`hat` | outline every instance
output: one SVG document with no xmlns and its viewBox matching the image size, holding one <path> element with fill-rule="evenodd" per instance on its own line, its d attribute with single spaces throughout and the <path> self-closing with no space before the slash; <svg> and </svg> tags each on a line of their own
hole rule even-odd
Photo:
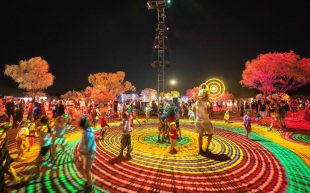
<svg viewBox="0 0 310 193">
<path fill-rule="evenodd" d="M 176 123 L 175 122 L 171 122 L 169 125 L 170 127 L 174 125 L 175 127 L 176 125 Z"/>
</svg>

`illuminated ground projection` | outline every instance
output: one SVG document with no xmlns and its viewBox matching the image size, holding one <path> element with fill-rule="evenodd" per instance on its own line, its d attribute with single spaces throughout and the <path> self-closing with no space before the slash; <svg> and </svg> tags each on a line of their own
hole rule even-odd
<svg viewBox="0 0 310 193">
<path fill-rule="evenodd" d="M 271 133 L 259 126 L 254 126 L 254 132 L 250 134 L 250 139 L 245 138 L 241 123 L 224 124 L 223 122 L 215 122 L 216 130 L 214 139 L 211 145 L 211 153 L 204 157 L 197 154 L 197 135 L 191 123 L 182 123 L 182 136 L 177 144 L 178 154 L 169 154 L 169 145 L 157 143 L 157 124 L 150 124 L 135 128 L 132 137 L 134 148 L 131 159 L 117 157 L 120 150 L 120 133 L 118 127 L 114 127 L 103 141 L 97 141 L 97 151 L 93 167 L 93 172 L 96 178 L 95 185 L 95 192 L 158 192 L 162 191 L 173 192 L 204 192 L 208 191 L 227 192 L 244 192 L 248 191 L 259 192 L 309 192 L 310 173 L 309 166 L 309 146 L 302 143 L 297 143 L 292 140 L 286 140 L 278 133 Z M 9 188 L 13 192 L 82 192 L 85 180 L 77 170 L 77 159 L 73 159 L 79 143 L 80 132 L 73 132 L 68 135 L 69 145 L 69 150 L 66 154 L 59 152 L 56 162 L 56 167 L 47 169 L 41 178 L 30 180 L 19 186 L 13 185 Z M 27 172 L 32 167 L 26 167 L 23 172 Z M 296 137 L 300 139 L 305 137 Z"/>
</svg>

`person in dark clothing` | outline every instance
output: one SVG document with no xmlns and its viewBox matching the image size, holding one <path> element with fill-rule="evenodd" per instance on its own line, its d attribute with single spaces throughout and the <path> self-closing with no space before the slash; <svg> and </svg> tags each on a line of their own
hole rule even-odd
<svg viewBox="0 0 310 193">
<path fill-rule="evenodd" d="M 254 98 L 251 102 L 251 114 L 253 114 L 257 113 L 256 106 L 256 102 Z"/>
<path fill-rule="evenodd" d="M 284 131 L 287 127 L 286 126 L 285 120 L 287 112 L 290 109 L 288 103 L 283 100 L 281 100 L 279 106 L 279 121 L 281 125 L 280 131 Z"/>
<path fill-rule="evenodd" d="M 262 121 L 262 125 L 266 125 L 267 124 L 266 121 L 267 112 L 266 114 L 267 106 L 267 105 L 264 99 L 263 99 L 261 100 L 260 101 L 258 106 L 258 110 Z"/>
<path fill-rule="evenodd" d="M 14 110 L 15 112 L 15 106 L 13 101 L 12 99 L 8 101 L 7 101 L 5 105 L 5 107 L 7 115 L 7 120 L 5 121 L 10 122 L 11 117 L 12 117 L 14 121 L 15 119 L 15 115 Z"/>
<path fill-rule="evenodd" d="M 240 116 L 243 117 L 244 115 L 244 102 L 241 98 L 239 105 L 240 103 L 240 109 L 239 107 L 240 112 Z"/>
<path fill-rule="evenodd" d="M 37 102 L 35 102 L 33 112 L 32 119 L 33 117 L 34 121 L 36 121 L 40 118 L 42 114 L 41 105 Z"/>
<path fill-rule="evenodd" d="M 17 107 L 15 113 L 15 121 L 13 121 L 17 124 L 13 126 L 17 126 L 22 122 L 23 118 L 24 108 L 24 104 L 20 101 L 17 105 Z"/>
<path fill-rule="evenodd" d="M 57 110 L 56 115 L 59 116 L 61 116 L 66 113 L 64 112 L 65 110 L 63 109 L 65 109 L 63 104 L 62 101 L 59 101 L 59 103 L 57 107 Z"/>
</svg>

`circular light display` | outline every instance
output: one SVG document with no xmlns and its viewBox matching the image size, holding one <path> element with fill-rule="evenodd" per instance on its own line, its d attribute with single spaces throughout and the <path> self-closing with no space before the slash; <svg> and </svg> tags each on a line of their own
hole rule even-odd
<svg viewBox="0 0 310 193">
<path fill-rule="evenodd" d="M 255 132 L 251 132 L 251 139 L 244 138 L 244 129 L 240 129 L 242 123 L 228 126 L 214 123 L 216 128 L 210 147 L 210 153 L 205 156 L 198 155 L 198 135 L 193 124 L 187 123 L 181 123 L 182 135 L 176 144 L 177 154 L 169 154 L 170 144 L 157 142 L 158 129 L 157 121 L 135 128 L 132 134 L 133 151 L 131 153 L 131 158 L 119 157 L 122 131 L 119 127 L 119 123 L 110 123 L 111 129 L 103 140 L 96 140 L 97 148 L 93 164 L 92 171 L 94 178 L 94 192 L 256 192 L 309 192 L 309 166 L 295 152 L 299 144 L 292 143 L 293 151 L 276 143 L 283 143 L 283 138 L 279 137 L 271 140 Z M 29 174 L 29 180 L 25 180 L 22 184 L 15 184 L 8 179 L 7 192 L 85 192 L 85 177 L 81 172 L 81 163 L 78 158 L 79 147 L 81 138 L 81 130 L 76 130 L 66 133 L 68 144 L 65 152 L 58 150 L 54 158 L 53 166 L 48 166 L 47 162 L 43 163 L 41 172 L 37 177 L 34 173 L 35 166 L 31 164 L 40 150 L 36 144 L 27 154 L 30 159 L 25 162 L 13 162 L 13 167 L 25 174 Z M 308 137 L 296 134 L 297 135 L 288 135 L 285 139 L 290 138 L 308 142 Z M 10 145 L 10 149 L 16 149 L 15 139 Z"/>
<path fill-rule="evenodd" d="M 210 88 L 209 95 L 210 99 L 216 99 L 220 97 L 224 94 L 225 90 L 225 86 L 223 82 L 219 79 L 215 78 L 212 78 L 206 81 L 206 85 Z"/>
</svg>

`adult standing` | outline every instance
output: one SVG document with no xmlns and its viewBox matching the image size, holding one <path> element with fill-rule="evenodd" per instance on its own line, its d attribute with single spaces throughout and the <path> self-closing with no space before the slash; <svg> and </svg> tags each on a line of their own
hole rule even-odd
<svg viewBox="0 0 310 193">
<path fill-rule="evenodd" d="M 42 111 L 40 103 L 36 102 L 35 101 L 32 115 L 33 120 L 36 121 L 42 116 Z"/>
<path fill-rule="evenodd" d="M 279 121 L 281 125 L 281 129 L 279 130 L 284 131 L 286 129 L 286 125 L 285 120 L 287 112 L 290 109 L 289 106 L 286 101 L 282 100 L 281 99 L 279 106 Z"/>
<path fill-rule="evenodd" d="M 206 149 L 207 153 L 211 142 L 213 134 L 214 134 L 214 129 L 209 117 L 209 108 L 208 93 L 209 89 L 205 83 L 203 83 L 200 87 L 200 89 L 198 95 L 198 99 L 195 104 L 194 109 L 195 115 L 196 113 L 196 118 L 195 125 L 197 133 L 199 134 L 198 139 L 199 150 L 199 154 L 202 155 L 205 153 L 202 148 L 203 140 L 203 135 L 207 133 L 208 138 L 207 147 Z"/>
<path fill-rule="evenodd" d="M 245 108 L 246 114 L 250 113 L 250 104 L 248 100 L 246 100 L 245 104 Z"/>
<path fill-rule="evenodd" d="M 79 101 L 79 105 L 81 113 L 82 114 L 84 114 L 86 110 L 86 101 L 85 103 L 84 99 L 82 99 Z"/>
<path fill-rule="evenodd" d="M 59 116 L 63 116 L 61 115 L 65 114 L 65 108 L 62 101 L 60 100 L 58 105 L 57 108 L 57 114 L 56 112 L 57 117 Z"/>
<path fill-rule="evenodd" d="M 298 121 L 298 109 L 297 100 L 296 99 L 292 99 L 290 102 L 290 106 L 292 113 L 292 119 L 293 121 L 296 120 Z"/>
<path fill-rule="evenodd" d="M 121 120 L 122 120 L 122 118 L 124 107 L 122 106 L 125 106 L 121 103 L 118 103 L 117 107 L 118 119 Z"/>
<path fill-rule="evenodd" d="M 240 105 L 239 108 L 240 112 L 240 116 L 243 117 L 244 115 L 244 102 L 241 98 L 239 104 Z"/>
<path fill-rule="evenodd" d="M 268 108 L 270 115 L 270 124 L 269 131 L 271 131 L 273 126 L 273 123 L 279 119 L 279 113 L 278 115 L 279 110 L 278 109 L 278 105 L 274 100 L 273 98 L 270 103 Z"/>
<path fill-rule="evenodd" d="M 15 113 L 15 121 L 14 121 L 16 125 L 13 126 L 15 127 L 19 126 L 23 119 L 24 109 L 24 103 L 21 101 L 23 101 L 22 99 L 17 103 Z"/>
<path fill-rule="evenodd" d="M 251 113 L 252 115 L 257 113 L 256 110 L 256 103 L 255 99 L 252 99 L 251 104 Z"/>
<path fill-rule="evenodd" d="M 57 103 L 56 99 L 53 99 L 50 106 L 51 106 L 52 114 L 53 114 L 53 118 L 56 118 L 57 110 Z"/>
<path fill-rule="evenodd" d="M 32 113 L 33 115 L 34 103 L 33 101 L 28 102 L 30 101 L 26 102 L 28 103 L 26 110 L 27 108 L 27 120 L 32 120 L 33 118 Z"/>
<path fill-rule="evenodd" d="M 264 99 L 265 98 L 262 98 L 259 103 L 258 108 L 259 113 L 261 117 L 262 123 L 262 125 L 266 125 L 267 124 L 266 121 L 266 115 L 267 105 Z"/>
<path fill-rule="evenodd" d="M 5 105 L 6 112 L 7 116 L 7 122 L 10 122 L 11 117 L 12 117 L 14 121 L 15 119 L 15 115 L 14 110 L 15 112 L 15 106 L 13 100 L 14 99 L 11 99 L 7 101 Z"/>
</svg>

